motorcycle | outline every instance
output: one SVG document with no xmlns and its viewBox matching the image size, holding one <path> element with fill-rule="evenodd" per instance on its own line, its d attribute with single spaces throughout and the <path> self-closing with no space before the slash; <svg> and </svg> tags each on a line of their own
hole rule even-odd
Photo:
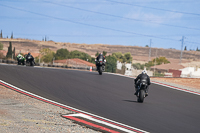
<svg viewBox="0 0 200 133">
<path fill-rule="evenodd" d="M 137 101 L 143 103 L 144 101 L 145 96 L 146 98 L 145 93 L 147 90 L 148 84 L 147 86 L 146 79 L 145 81 L 141 81 L 138 87 Z"/>
<path fill-rule="evenodd" d="M 35 62 L 34 63 L 34 58 L 32 56 L 28 56 L 26 62 L 26 66 L 34 66 Z"/>
<path fill-rule="evenodd" d="M 19 57 L 21 58 L 17 58 L 18 64 L 18 65 L 22 65 L 20 64 L 25 65 L 25 58 L 23 57 Z"/>
<path fill-rule="evenodd" d="M 101 74 L 102 76 L 102 72 L 105 71 L 105 64 L 106 60 L 102 61 L 104 60 L 100 58 L 98 62 L 97 63 L 97 70 L 100 76 Z"/>
</svg>

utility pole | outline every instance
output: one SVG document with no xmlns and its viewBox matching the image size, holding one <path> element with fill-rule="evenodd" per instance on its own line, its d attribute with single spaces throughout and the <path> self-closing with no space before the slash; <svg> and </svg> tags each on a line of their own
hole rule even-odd
<svg viewBox="0 0 200 133">
<path fill-rule="evenodd" d="M 156 56 L 154 64 L 154 77 L 155 75 L 155 67 L 157 56 L 157 48 L 156 50 Z"/>
<path fill-rule="evenodd" d="M 182 36 L 182 40 L 180 41 L 182 41 L 181 50 L 180 61 L 180 65 L 182 62 L 182 54 L 183 50 L 184 38 L 186 37 Z"/>
<path fill-rule="evenodd" d="M 54 64 L 55 56 L 54 58 L 53 56 L 53 66 Z"/>
<path fill-rule="evenodd" d="M 150 38 L 150 43 L 149 56 L 149 60 L 150 62 L 151 54 L 151 40 Z"/>
</svg>

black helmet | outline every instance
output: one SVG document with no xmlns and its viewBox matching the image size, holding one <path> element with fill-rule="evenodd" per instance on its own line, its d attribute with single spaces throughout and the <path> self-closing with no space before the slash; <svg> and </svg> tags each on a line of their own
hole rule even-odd
<svg viewBox="0 0 200 133">
<path fill-rule="evenodd" d="M 30 52 L 27 54 L 30 55 Z"/>
</svg>

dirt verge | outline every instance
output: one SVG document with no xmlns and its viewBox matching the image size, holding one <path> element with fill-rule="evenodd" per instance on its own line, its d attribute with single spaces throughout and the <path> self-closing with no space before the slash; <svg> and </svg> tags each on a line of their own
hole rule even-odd
<svg viewBox="0 0 200 133">
<path fill-rule="evenodd" d="M 45 132 L 52 133 L 50 132 L 77 133 L 98 133 L 98 132 L 79 125 L 74 123 L 71 121 L 61 117 L 62 114 L 68 114 L 72 113 L 72 112 L 44 102 L 35 99 L 21 94 L 9 89 L 2 86 L 0 86 L 0 132 L 3 133 L 25 132 L 33 133 L 38 132 Z"/>
</svg>

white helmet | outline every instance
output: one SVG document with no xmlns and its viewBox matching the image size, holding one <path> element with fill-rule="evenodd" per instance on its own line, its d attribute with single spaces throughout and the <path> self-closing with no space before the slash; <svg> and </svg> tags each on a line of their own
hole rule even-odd
<svg viewBox="0 0 200 133">
<path fill-rule="evenodd" d="M 142 74 L 147 74 L 147 72 L 148 71 L 144 70 L 143 69 Z"/>
</svg>

